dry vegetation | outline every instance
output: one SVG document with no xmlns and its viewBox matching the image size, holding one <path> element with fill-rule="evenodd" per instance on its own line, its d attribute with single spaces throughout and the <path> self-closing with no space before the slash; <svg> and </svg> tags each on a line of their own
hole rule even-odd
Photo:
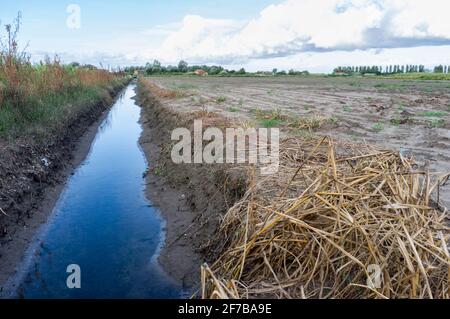
<svg viewBox="0 0 450 319">
<path fill-rule="evenodd" d="M 425 172 L 413 170 L 411 161 L 394 152 L 348 144 L 335 145 L 330 138 L 316 138 L 311 140 L 289 139 L 282 144 L 282 165 L 279 173 L 271 177 L 265 178 L 252 173 L 249 189 L 244 197 L 232 207 L 224 217 L 220 230 L 220 239 L 223 243 L 223 255 L 209 268 L 206 264 L 202 268 L 202 297 L 207 298 L 245 298 L 266 297 L 289 298 L 449 298 L 448 283 L 450 257 L 447 248 L 449 237 L 449 229 L 445 223 L 446 213 L 437 209 L 432 197 L 445 177 L 433 178 Z M 372 276 L 370 265 L 378 265 L 381 271 L 380 286 L 371 285 L 368 279 Z M 345 149 L 343 154 L 335 154 Z"/>
<path fill-rule="evenodd" d="M 47 124 L 60 120 L 68 111 L 65 106 L 72 104 L 86 104 L 101 98 L 103 90 L 116 85 L 121 81 L 119 76 L 110 72 L 90 67 L 82 67 L 78 65 L 62 65 L 57 57 L 36 64 L 32 64 L 26 52 L 21 50 L 17 41 L 20 24 L 20 14 L 14 24 L 5 26 L 6 36 L 0 38 L 0 135 L 19 135 L 35 124 L 46 126 Z"/>
<path fill-rule="evenodd" d="M 2 105 L 8 105 L 19 108 L 28 103 L 33 99 L 50 94 L 58 94 L 65 93 L 71 90 L 76 90 L 82 87 L 103 86 L 109 85 L 116 77 L 112 74 L 104 70 L 92 70 L 67 66 L 63 66 L 56 58 L 52 61 L 48 60 L 38 65 L 33 65 L 27 61 L 15 59 L 9 55 L 4 56 L 0 54 L 0 79 L 2 83 L 0 94 L 0 100 Z"/>
</svg>

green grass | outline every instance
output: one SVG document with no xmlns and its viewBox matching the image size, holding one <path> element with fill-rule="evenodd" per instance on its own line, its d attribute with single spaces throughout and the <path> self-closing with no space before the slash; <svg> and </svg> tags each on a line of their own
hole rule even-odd
<svg viewBox="0 0 450 319">
<path fill-rule="evenodd" d="M 433 119 L 427 123 L 427 126 L 430 128 L 441 128 L 445 126 L 445 121 L 442 119 Z"/>
<path fill-rule="evenodd" d="M 275 109 L 265 110 L 258 108 L 252 108 L 249 112 L 253 114 L 259 119 L 272 119 L 281 120 L 285 119 L 285 117 L 281 109 Z"/>
<path fill-rule="evenodd" d="M 162 176 L 166 175 L 166 170 L 164 166 L 165 165 L 158 165 L 153 169 L 153 173 L 158 176 Z"/>
<path fill-rule="evenodd" d="M 359 81 L 353 81 L 349 83 L 350 86 L 355 87 L 361 87 L 361 82 Z"/>
<path fill-rule="evenodd" d="M 372 128 L 373 130 L 378 133 L 378 132 L 382 132 L 380 131 L 384 130 L 384 124 L 379 122 L 374 124 L 373 123 Z"/>
<path fill-rule="evenodd" d="M 59 94 L 48 93 L 46 96 L 29 98 L 20 108 L 14 106 L 10 104 L 3 104 L 0 108 L 0 137 L 7 138 L 14 138 L 26 135 L 32 135 L 38 137 L 42 137 L 58 128 L 66 126 L 77 116 L 86 111 L 94 104 L 99 102 L 106 93 L 104 90 L 98 87 L 77 87 Z"/>
<path fill-rule="evenodd" d="M 227 108 L 227 111 L 230 112 L 237 112 L 240 110 L 238 108 L 234 107 L 231 107 Z"/>
<path fill-rule="evenodd" d="M 437 89 L 430 87 L 424 87 L 420 88 L 420 91 L 424 93 L 431 93 L 435 91 Z"/>
<path fill-rule="evenodd" d="M 439 111 L 426 111 L 418 114 L 419 116 L 430 117 L 442 117 L 448 114 L 447 112 Z"/>
<path fill-rule="evenodd" d="M 348 106 L 343 106 L 343 111 L 346 112 L 351 112 L 352 110 L 352 108 Z"/>
<path fill-rule="evenodd" d="M 220 96 L 216 98 L 216 103 L 220 104 L 221 103 L 225 102 L 226 101 L 226 97 L 222 96 Z"/>
<path fill-rule="evenodd" d="M 351 140 L 355 142 L 361 141 L 360 140 L 360 136 L 358 134 L 354 133 L 352 133 L 351 135 L 350 133 Z"/>
<path fill-rule="evenodd" d="M 396 126 L 401 125 L 403 121 L 402 120 L 401 118 L 392 118 L 390 121 L 390 123 Z"/>
<path fill-rule="evenodd" d="M 273 119 L 264 119 L 260 121 L 261 126 L 268 128 L 273 127 L 280 126 L 278 125 L 282 122 L 278 119 L 271 118 Z"/>
<path fill-rule="evenodd" d="M 260 121 L 260 124 L 264 127 L 272 127 L 280 125 L 283 120 L 285 120 L 285 117 L 280 109 L 264 110 L 263 110 L 259 108 L 253 108 L 249 111 Z"/>
<path fill-rule="evenodd" d="M 400 113 L 404 111 L 405 109 L 406 108 L 402 105 L 399 105 L 397 108 L 397 113 Z"/>
<path fill-rule="evenodd" d="M 386 78 L 396 79 L 409 80 L 450 80 L 450 74 L 434 73 L 404 73 L 402 74 L 384 75 L 379 77 Z"/>
<path fill-rule="evenodd" d="M 329 118 L 329 122 L 334 125 L 337 125 L 339 123 L 339 119 L 338 118 L 333 116 L 334 117 Z"/>
</svg>

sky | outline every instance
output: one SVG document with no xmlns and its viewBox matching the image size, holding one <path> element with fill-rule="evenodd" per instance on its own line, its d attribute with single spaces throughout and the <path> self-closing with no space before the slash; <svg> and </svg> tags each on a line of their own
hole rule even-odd
<svg viewBox="0 0 450 319">
<path fill-rule="evenodd" d="M 219 64 L 231 69 L 245 68 L 250 71 L 280 69 L 308 70 L 312 72 L 329 72 L 336 66 L 351 65 L 425 64 L 428 68 L 438 64 L 450 64 L 450 1 L 446 0 L 277 0 L 168 0 L 164 1 L 136 0 L 43 0 L 39 1 L 19 0 L 0 0 L 0 24 L 10 24 L 20 10 L 22 17 L 20 40 L 35 61 L 57 54 L 65 62 L 76 61 L 98 65 L 113 66 L 140 65 L 157 59 L 164 64 L 176 64 L 182 58 L 190 64 Z"/>
</svg>

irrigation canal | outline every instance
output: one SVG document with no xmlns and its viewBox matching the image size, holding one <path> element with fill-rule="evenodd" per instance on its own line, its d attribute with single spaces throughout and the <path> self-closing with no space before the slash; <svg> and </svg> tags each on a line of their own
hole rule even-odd
<svg viewBox="0 0 450 319">
<path fill-rule="evenodd" d="M 49 221 L 26 260 L 21 282 L 18 291 L 19 296 L 26 298 L 179 298 L 182 290 L 170 281 L 159 266 L 157 259 L 164 236 L 164 221 L 157 211 L 145 197 L 143 174 L 147 166 L 146 160 L 138 142 L 142 130 L 139 123 L 140 109 L 133 100 L 135 85 L 132 84 L 124 90 L 121 96 L 111 108 L 108 115 L 99 128 L 87 158 L 70 178 L 56 205 Z"/>
</svg>

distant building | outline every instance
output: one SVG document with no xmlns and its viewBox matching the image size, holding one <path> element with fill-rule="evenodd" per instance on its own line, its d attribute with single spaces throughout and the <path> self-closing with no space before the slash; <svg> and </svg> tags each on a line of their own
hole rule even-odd
<svg viewBox="0 0 450 319">
<path fill-rule="evenodd" d="M 194 71 L 195 74 L 201 76 L 205 76 L 209 74 L 204 70 L 200 69 Z"/>
</svg>

